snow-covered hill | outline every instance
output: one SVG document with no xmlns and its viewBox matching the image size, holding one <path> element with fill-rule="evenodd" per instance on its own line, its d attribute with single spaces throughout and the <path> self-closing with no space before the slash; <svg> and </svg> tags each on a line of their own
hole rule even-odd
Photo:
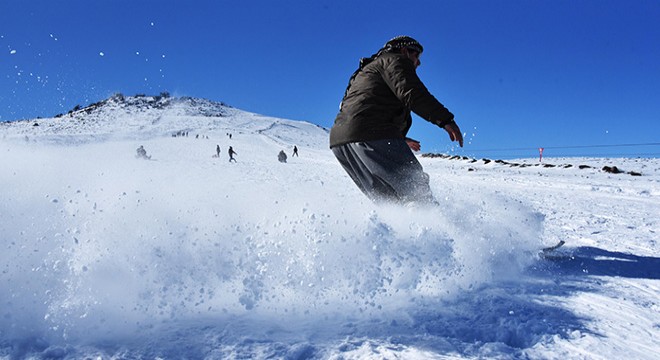
<svg viewBox="0 0 660 360">
<path fill-rule="evenodd" d="M 261 116 L 200 99 L 149 97 L 114 98 L 57 118 L 0 124 L 0 247 L 0 358 L 95 359 L 228 359 L 396 359 L 528 358 L 533 359 L 654 359 L 660 357 L 660 263 L 658 241 L 660 218 L 660 161 L 656 159 L 548 159 L 539 167 L 537 159 L 523 159 L 509 163 L 445 157 L 420 157 L 441 207 L 437 208 L 404 208 L 373 205 L 358 191 L 327 149 L 327 130 L 308 123 Z M 562 239 L 568 243 L 553 259 L 539 259 L 538 249 Z M 142 144 L 152 160 L 136 158 L 136 148 Z M 237 151 L 236 162 L 229 163 L 228 146 Z M 620 175 L 603 171 L 604 166 L 618 166 Z M 280 150 L 289 155 L 286 164 L 276 160 Z M 299 157 L 292 156 L 293 145 L 299 147 Z"/>
<path fill-rule="evenodd" d="M 168 136 L 186 135 L 196 137 L 212 137 L 232 132 L 239 133 L 266 133 L 287 143 L 296 143 L 298 138 L 304 146 L 327 145 L 327 130 L 307 122 L 281 119 L 264 116 L 236 109 L 225 104 L 204 99 L 185 97 L 172 97 L 166 94 L 155 96 L 138 95 L 129 97 L 118 94 L 105 100 L 83 107 L 77 106 L 66 114 L 59 114 L 52 118 L 7 122 L 0 123 L 0 131 L 3 138 L 21 137 L 29 141 L 52 142 L 66 144 L 125 139 L 143 140 Z"/>
</svg>

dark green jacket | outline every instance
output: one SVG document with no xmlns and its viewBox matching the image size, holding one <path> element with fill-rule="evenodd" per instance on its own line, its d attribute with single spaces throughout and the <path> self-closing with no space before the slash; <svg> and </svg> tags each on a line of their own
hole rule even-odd
<svg viewBox="0 0 660 360">
<path fill-rule="evenodd" d="M 383 53 L 359 71 L 350 84 L 341 105 L 340 111 L 330 132 L 330 147 L 347 143 L 383 139 L 405 138 L 412 123 L 411 111 L 430 122 L 442 127 L 453 120 L 454 116 L 429 92 L 417 75 L 413 62 L 402 54 L 390 53 Z"/>
</svg>

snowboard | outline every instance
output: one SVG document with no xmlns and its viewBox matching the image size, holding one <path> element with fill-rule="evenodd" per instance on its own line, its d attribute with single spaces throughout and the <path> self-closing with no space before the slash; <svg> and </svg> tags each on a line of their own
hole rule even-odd
<svg viewBox="0 0 660 360">
<path fill-rule="evenodd" d="M 540 257 L 543 258 L 552 258 L 553 256 L 553 252 L 558 249 L 562 247 L 565 243 L 565 241 L 561 239 L 558 243 L 552 246 L 546 247 L 541 249 L 539 253 Z"/>
</svg>

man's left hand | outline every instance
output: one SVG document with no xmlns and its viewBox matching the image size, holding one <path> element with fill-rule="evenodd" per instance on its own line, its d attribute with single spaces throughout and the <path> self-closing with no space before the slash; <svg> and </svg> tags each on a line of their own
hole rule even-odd
<svg viewBox="0 0 660 360">
<path fill-rule="evenodd" d="M 445 132 L 446 130 L 450 137 L 451 142 L 452 141 L 458 141 L 461 148 L 462 146 L 463 148 L 463 137 L 459 127 L 458 126 L 455 122 L 452 122 L 444 126 Z"/>
</svg>

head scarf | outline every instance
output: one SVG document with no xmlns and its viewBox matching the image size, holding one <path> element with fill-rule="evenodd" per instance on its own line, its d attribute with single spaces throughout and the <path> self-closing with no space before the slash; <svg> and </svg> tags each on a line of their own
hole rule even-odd
<svg viewBox="0 0 660 360">
<path fill-rule="evenodd" d="M 408 48 L 421 54 L 423 51 L 423 46 L 416 40 L 411 37 L 407 36 L 397 36 L 386 43 L 383 47 L 384 52 L 391 52 L 395 50 L 399 50 L 403 48 Z"/>
</svg>

